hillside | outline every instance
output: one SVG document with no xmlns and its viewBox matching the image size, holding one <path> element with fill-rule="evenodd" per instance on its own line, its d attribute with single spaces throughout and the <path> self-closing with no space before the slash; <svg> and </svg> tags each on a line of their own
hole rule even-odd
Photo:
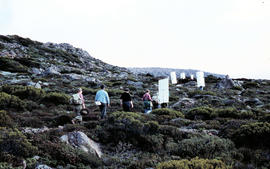
<svg viewBox="0 0 270 169">
<path fill-rule="evenodd" d="M 206 77 L 206 86 L 203 91 L 196 89 L 196 82 L 190 79 L 178 80 L 178 84 L 169 86 L 170 92 L 170 102 L 167 108 L 154 109 L 151 114 L 143 114 L 143 105 L 141 99 L 146 89 L 150 89 L 152 97 L 158 94 L 158 80 L 162 77 L 149 74 L 135 74 L 127 69 L 111 65 L 94 58 L 85 51 L 68 44 L 42 43 L 17 36 L 0 36 L 0 168 L 55 168 L 74 169 L 78 168 L 121 169 L 146 169 L 155 168 L 162 169 L 187 168 L 235 168 L 239 169 L 254 168 L 270 168 L 270 80 L 238 79 L 224 79 L 211 75 Z M 72 119 L 76 116 L 73 110 L 74 106 L 70 102 L 70 98 L 76 91 L 78 87 L 82 87 L 87 109 L 90 113 L 83 115 L 83 123 L 72 124 Z M 94 103 L 95 95 L 101 84 L 105 84 L 111 100 L 111 105 L 108 109 L 107 119 L 100 119 L 98 107 Z M 134 105 L 132 112 L 122 112 L 120 105 L 120 96 L 125 88 L 130 88 Z"/>
</svg>

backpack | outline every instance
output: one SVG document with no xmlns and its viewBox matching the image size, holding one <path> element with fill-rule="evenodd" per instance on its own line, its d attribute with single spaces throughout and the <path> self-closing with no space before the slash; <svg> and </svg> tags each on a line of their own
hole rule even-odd
<svg viewBox="0 0 270 169">
<path fill-rule="evenodd" d="M 79 95 L 80 94 L 73 94 L 72 97 L 72 103 L 75 105 L 81 105 L 82 104 L 82 100 Z"/>
</svg>

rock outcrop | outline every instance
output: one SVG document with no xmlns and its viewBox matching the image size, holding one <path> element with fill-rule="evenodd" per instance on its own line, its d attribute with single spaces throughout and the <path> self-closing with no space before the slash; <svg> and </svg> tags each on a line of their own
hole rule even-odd
<svg viewBox="0 0 270 169">
<path fill-rule="evenodd" d="M 102 153 L 100 149 L 98 144 L 89 138 L 88 139 L 87 135 L 82 132 L 78 131 L 76 131 L 74 132 L 69 133 L 66 135 L 64 135 L 60 138 L 61 140 L 62 141 L 74 147 L 74 148 L 78 148 L 88 153 L 90 153 L 96 155 L 100 158 L 102 155 Z"/>
</svg>

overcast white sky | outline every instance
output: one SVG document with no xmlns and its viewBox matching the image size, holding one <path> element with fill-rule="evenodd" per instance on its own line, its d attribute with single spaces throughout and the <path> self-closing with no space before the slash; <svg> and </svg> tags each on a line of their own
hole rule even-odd
<svg viewBox="0 0 270 169">
<path fill-rule="evenodd" d="M 158 67 L 196 69 L 215 73 L 228 74 L 233 78 L 238 77 L 270 79 L 270 0 L 75 0 L 0 0 L 0 35 L 11 35 L 16 34 L 20 36 L 43 42 L 68 43 L 85 50 L 94 57 L 114 65 L 126 67 Z"/>
</svg>

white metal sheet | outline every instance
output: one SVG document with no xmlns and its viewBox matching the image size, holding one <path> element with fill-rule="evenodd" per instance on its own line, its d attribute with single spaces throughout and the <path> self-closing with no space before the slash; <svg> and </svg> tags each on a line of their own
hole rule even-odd
<svg viewBox="0 0 270 169">
<path fill-rule="evenodd" d="M 172 84 L 176 84 L 177 83 L 176 72 L 172 72 L 170 73 L 171 79 Z"/>
<path fill-rule="evenodd" d="M 205 87 L 205 81 L 204 76 L 204 72 L 196 72 L 197 83 L 197 87 L 202 87 L 200 86 Z"/>
<path fill-rule="evenodd" d="M 180 79 L 185 79 L 186 77 L 184 72 L 180 74 Z"/>
<path fill-rule="evenodd" d="M 165 78 L 167 79 L 163 79 L 159 80 L 158 97 L 159 104 L 166 103 L 170 102 L 169 101 L 169 78 Z"/>
</svg>

